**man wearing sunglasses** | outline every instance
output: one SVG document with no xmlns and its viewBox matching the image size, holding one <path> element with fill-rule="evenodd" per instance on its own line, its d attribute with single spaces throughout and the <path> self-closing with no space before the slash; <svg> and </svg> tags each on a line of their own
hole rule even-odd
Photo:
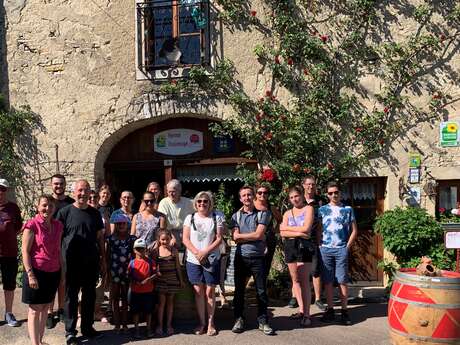
<svg viewBox="0 0 460 345">
<path fill-rule="evenodd" d="M 346 206 L 341 203 L 339 185 L 335 182 L 329 182 L 327 185 L 327 195 L 330 203 L 319 208 L 319 216 L 322 227 L 322 239 L 320 251 L 323 264 L 322 277 L 326 293 L 328 307 L 324 313 L 322 319 L 323 322 L 333 322 L 335 318 L 333 306 L 333 285 L 335 278 L 339 285 L 341 301 L 341 322 L 346 325 L 351 325 L 351 321 L 349 317 L 347 309 L 348 289 L 348 254 L 350 249 L 358 234 L 358 229 L 353 210 L 350 206 Z"/>
<path fill-rule="evenodd" d="M 15 203 L 8 201 L 7 196 L 9 185 L 8 181 L 0 178 L 0 262 L 1 278 L 3 285 L 5 304 L 5 321 L 8 326 L 16 327 L 21 325 L 16 320 L 12 312 L 14 296 L 14 291 L 16 287 L 16 277 L 18 270 L 18 249 L 17 236 L 22 226 L 22 220 L 20 211 L 18 207 Z"/>
<path fill-rule="evenodd" d="M 248 186 L 244 186 L 239 191 L 240 202 L 243 204 L 242 208 L 233 215 L 231 221 L 231 228 L 233 232 L 233 238 L 237 245 L 234 262 L 235 270 L 235 291 L 233 304 L 235 321 L 232 332 L 237 333 L 241 333 L 245 331 L 244 312 L 244 305 L 245 289 L 248 277 L 253 276 L 255 284 L 257 296 L 258 310 L 257 316 L 260 330 L 266 335 L 274 335 L 275 333 L 268 322 L 268 311 L 267 313 L 268 299 L 266 289 L 265 260 L 266 239 L 265 234 L 266 228 L 270 221 L 271 211 L 259 211 L 255 209 L 253 201 L 254 197 L 254 191 L 252 187 Z"/>
</svg>

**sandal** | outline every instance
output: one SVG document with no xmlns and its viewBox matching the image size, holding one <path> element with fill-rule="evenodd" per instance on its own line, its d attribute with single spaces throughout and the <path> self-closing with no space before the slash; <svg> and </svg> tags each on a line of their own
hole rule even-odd
<svg viewBox="0 0 460 345">
<path fill-rule="evenodd" d="M 197 335 L 201 335 L 206 333 L 205 328 L 205 326 L 200 326 L 196 328 L 195 327 L 194 334 Z"/>
<path fill-rule="evenodd" d="M 208 329 L 207 334 L 209 336 L 216 336 L 218 333 L 216 329 L 214 328 L 210 328 L 212 329 Z"/>
<path fill-rule="evenodd" d="M 304 314 L 300 312 L 296 312 L 298 313 L 291 314 L 290 319 L 297 320 L 304 318 Z"/>
<path fill-rule="evenodd" d="M 307 327 L 311 326 L 312 322 L 310 317 L 308 316 L 304 316 L 301 321 L 300 323 L 302 325 L 300 326 Z"/>
<path fill-rule="evenodd" d="M 167 335 L 170 336 L 172 336 L 174 333 L 174 329 L 172 327 L 168 327 L 167 331 Z"/>
<path fill-rule="evenodd" d="M 159 337 L 163 336 L 163 332 L 162 328 L 158 327 L 157 327 L 155 331 L 155 335 Z"/>
</svg>

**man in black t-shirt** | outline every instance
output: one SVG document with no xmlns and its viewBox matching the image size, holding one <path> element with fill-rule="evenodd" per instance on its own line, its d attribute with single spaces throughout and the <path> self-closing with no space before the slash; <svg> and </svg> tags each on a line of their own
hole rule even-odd
<svg viewBox="0 0 460 345">
<path fill-rule="evenodd" d="M 105 273 L 104 246 L 104 226 L 99 212 L 94 208 L 88 205 L 88 198 L 91 190 L 89 183 L 85 180 L 77 180 L 73 194 L 76 202 L 61 209 L 58 213 L 56 218 L 64 224 L 64 230 L 62 244 L 63 270 L 65 274 L 65 293 L 64 314 L 67 345 L 77 344 L 76 333 L 76 326 L 78 315 L 78 295 L 81 289 L 81 332 L 85 337 L 92 338 L 96 337 L 100 334 L 93 328 L 94 318 L 94 310 L 96 293 L 95 289 L 99 274 L 99 268 Z"/>
<path fill-rule="evenodd" d="M 56 201 L 55 206 L 56 204 L 55 210 L 52 217 L 56 218 L 58 211 L 62 208 L 75 202 L 75 200 L 69 196 L 65 194 L 66 184 L 66 180 L 64 175 L 60 174 L 56 174 L 51 177 L 51 181 L 52 195 Z"/>
<path fill-rule="evenodd" d="M 64 207 L 71 204 L 76 201 L 74 199 L 65 194 L 66 186 L 66 180 L 64 175 L 60 174 L 56 174 L 51 177 L 51 182 L 52 196 L 56 201 L 55 205 L 56 205 L 53 215 L 53 218 L 55 218 L 59 210 Z M 49 329 L 54 328 L 57 322 L 63 321 L 64 289 L 64 285 L 62 281 L 58 289 L 58 310 L 56 314 L 54 312 L 54 298 L 49 308 L 48 315 L 46 323 L 46 327 Z"/>
</svg>

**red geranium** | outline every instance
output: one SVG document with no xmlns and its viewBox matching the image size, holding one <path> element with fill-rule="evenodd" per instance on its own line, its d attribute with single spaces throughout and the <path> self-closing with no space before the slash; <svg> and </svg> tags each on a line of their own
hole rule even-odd
<svg viewBox="0 0 460 345">
<path fill-rule="evenodd" d="M 273 169 L 269 168 L 264 168 L 261 175 L 261 179 L 264 181 L 271 182 L 275 180 L 277 176 L 275 171 Z"/>
<path fill-rule="evenodd" d="M 326 35 L 321 35 L 320 38 L 322 42 L 326 43 L 328 41 L 329 37 Z"/>
<path fill-rule="evenodd" d="M 292 66 L 294 62 L 292 58 L 288 58 L 288 62 L 287 60 L 288 65 Z"/>
<path fill-rule="evenodd" d="M 257 11 L 254 10 L 250 11 L 250 13 L 251 17 L 255 17 L 257 15 Z"/>
<path fill-rule="evenodd" d="M 444 214 L 446 211 L 446 209 L 442 207 L 440 208 L 439 209 L 439 213 Z"/>
</svg>

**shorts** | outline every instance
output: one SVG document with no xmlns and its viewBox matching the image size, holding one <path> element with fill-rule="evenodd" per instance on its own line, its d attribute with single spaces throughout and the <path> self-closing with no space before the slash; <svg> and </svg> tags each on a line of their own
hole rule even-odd
<svg viewBox="0 0 460 345">
<path fill-rule="evenodd" d="M 321 275 L 324 283 L 333 283 L 335 278 L 339 284 L 346 284 L 349 282 L 348 271 L 348 251 L 347 247 L 339 248 L 335 248 L 321 247 L 320 249 L 322 264 L 322 270 Z"/>
<path fill-rule="evenodd" d="M 34 289 L 30 288 L 28 275 L 25 271 L 23 273 L 22 303 L 33 305 L 36 304 L 48 304 L 53 301 L 57 291 L 61 278 L 61 271 L 52 272 L 48 272 L 32 268 L 34 274 L 38 282 L 38 289 Z"/>
<path fill-rule="evenodd" d="M 0 257 L 0 264 L 1 274 L 2 278 L 3 290 L 7 290 L 10 291 L 15 290 L 16 286 L 16 278 L 18 271 L 18 261 L 16 257 Z"/>
<path fill-rule="evenodd" d="M 203 266 L 191 263 L 187 261 L 186 266 L 187 275 L 189 280 L 192 285 L 197 285 L 204 284 L 209 286 L 214 285 L 218 285 L 220 281 L 220 260 L 216 260 L 211 267 L 211 269 L 209 270 L 204 269 Z"/>
<path fill-rule="evenodd" d="M 131 312 L 136 314 L 141 313 L 151 314 L 153 312 L 154 302 L 154 296 L 153 292 L 139 293 L 132 292 L 130 288 L 128 295 L 128 300 Z"/>
<path fill-rule="evenodd" d="M 312 251 L 313 246 L 311 241 L 309 240 L 298 238 L 285 238 L 284 244 L 285 262 L 288 263 L 302 262 L 307 263 L 312 262 L 312 258 L 314 253 Z"/>
</svg>

